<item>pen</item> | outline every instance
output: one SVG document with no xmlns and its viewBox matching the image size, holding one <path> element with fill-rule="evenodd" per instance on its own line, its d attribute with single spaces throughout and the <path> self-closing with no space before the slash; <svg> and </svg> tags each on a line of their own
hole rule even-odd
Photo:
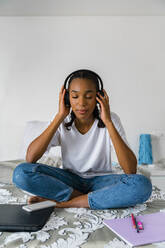
<svg viewBox="0 0 165 248">
<path fill-rule="evenodd" d="M 137 223 L 136 218 L 134 216 L 136 227 L 138 234 L 139 232 L 139 227 Z"/>
<path fill-rule="evenodd" d="M 136 225 L 135 221 L 134 216 L 132 213 L 131 215 L 133 226 L 136 230 Z"/>
<path fill-rule="evenodd" d="M 133 226 L 136 230 L 137 229 L 138 234 L 139 233 L 139 229 L 136 219 L 132 213 L 131 215 Z"/>
</svg>

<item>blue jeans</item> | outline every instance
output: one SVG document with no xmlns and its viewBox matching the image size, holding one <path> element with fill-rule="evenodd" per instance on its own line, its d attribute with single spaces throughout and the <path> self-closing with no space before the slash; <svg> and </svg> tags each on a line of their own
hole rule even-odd
<svg viewBox="0 0 165 248">
<path fill-rule="evenodd" d="M 59 202 L 64 201 L 68 201 L 74 189 L 79 191 L 84 194 L 88 194 L 88 202 L 90 209 L 99 209 L 120 208 L 133 206 L 145 202 L 150 196 L 152 192 L 152 185 L 149 179 L 142 175 L 136 174 L 112 174 L 101 176 L 95 176 L 91 178 L 83 178 L 73 173 L 68 170 L 54 167 L 43 164 L 37 163 L 23 163 L 18 165 L 15 169 L 13 173 L 13 183 L 19 188 L 26 191 L 41 197 L 58 201 Z"/>
</svg>

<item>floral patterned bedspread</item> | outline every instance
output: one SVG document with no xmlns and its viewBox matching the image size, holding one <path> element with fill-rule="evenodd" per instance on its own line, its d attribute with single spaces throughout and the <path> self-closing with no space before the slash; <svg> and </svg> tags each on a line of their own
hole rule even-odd
<svg viewBox="0 0 165 248">
<path fill-rule="evenodd" d="M 143 214 L 152 213 L 160 211 L 165 211 L 165 193 L 157 188 L 156 186 L 153 186 L 153 191 L 149 200 L 143 204 L 137 205 L 131 208 L 100 210 L 92 210 L 84 208 L 75 208 L 55 209 L 45 226 L 39 232 L 17 232 L 13 233 L 5 232 L 0 232 L 0 248 L 12 247 L 13 248 L 89 248 L 128 248 L 129 246 L 103 224 L 103 219 L 108 218 L 108 219 L 129 217 L 131 213 L 137 214 Z M 18 161 L 8 161 L 4 162 L 0 162 L 0 174 L 9 176 L 5 179 L 0 176 L 0 204 L 23 204 L 27 203 L 27 199 L 29 196 L 12 184 L 11 177 L 13 168 L 18 164 Z M 165 242 L 147 245 L 145 245 L 146 248 L 165 247 Z M 4 172 L 4 170 L 10 168 L 10 172 Z"/>
</svg>

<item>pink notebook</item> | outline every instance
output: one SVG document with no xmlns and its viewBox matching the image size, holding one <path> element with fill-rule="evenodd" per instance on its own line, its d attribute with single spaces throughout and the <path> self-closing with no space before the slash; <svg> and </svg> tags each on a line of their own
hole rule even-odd
<svg viewBox="0 0 165 248">
<path fill-rule="evenodd" d="M 143 222 L 144 230 L 140 230 L 138 234 L 136 230 L 136 229 L 133 228 L 131 217 L 116 219 L 112 219 L 110 220 L 106 219 L 103 221 L 105 225 L 121 238 L 132 247 L 141 245 L 154 243 L 158 242 L 165 241 L 165 212 L 159 212 L 155 213 L 136 216 L 137 221 L 141 221 Z"/>
</svg>

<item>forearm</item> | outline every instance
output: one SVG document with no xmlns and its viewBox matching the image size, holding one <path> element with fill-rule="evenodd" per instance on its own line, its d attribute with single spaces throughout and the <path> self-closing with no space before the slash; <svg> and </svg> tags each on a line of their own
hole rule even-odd
<svg viewBox="0 0 165 248">
<path fill-rule="evenodd" d="M 43 155 L 47 148 L 53 136 L 57 130 L 59 126 L 63 120 L 58 114 L 57 114 L 54 119 L 45 131 L 39 136 L 34 140 L 32 141 L 27 150 L 26 157 L 26 161 L 30 163 L 34 163 Z"/>
<path fill-rule="evenodd" d="M 122 168 L 126 174 L 135 174 L 137 169 L 137 161 L 136 157 L 132 151 L 125 143 L 119 134 L 114 125 L 112 121 L 109 121 L 106 125 L 107 128 L 111 139 L 114 146 L 119 163 Z"/>
</svg>

